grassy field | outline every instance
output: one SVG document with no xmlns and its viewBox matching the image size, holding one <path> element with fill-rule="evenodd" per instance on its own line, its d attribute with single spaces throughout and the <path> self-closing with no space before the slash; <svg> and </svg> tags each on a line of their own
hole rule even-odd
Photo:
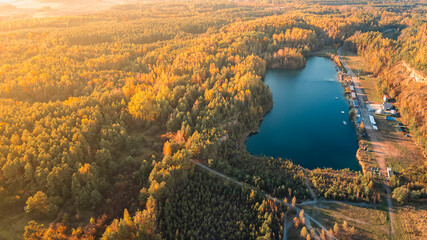
<svg viewBox="0 0 427 240">
<path fill-rule="evenodd" d="M 10 210 L 10 212 L 6 214 L 0 213 L 0 240 L 13 240 L 22 239 L 23 233 L 24 233 L 24 229 L 28 222 L 32 220 L 24 211 L 23 208 L 20 207 L 15 209 Z M 36 221 L 40 224 L 43 224 L 48 227 L 49 221 Z"/>
<path fill-rule="evenodd" d="M 348 64 L 354 73 L 358 75 L 362 83 L 363 88 L 370 102 L 382 103 L 382 99 L 377 94 L 376 82 L 375 78 L 370 77 L 370 67 L 362 56 L 358 56 L 358 55 L 347 51 L 343 51 L 342 53 L 344 61 Z"/>
<path fill-rule="evenodd" d="M 317 52 L 313 52 L 312 55 L 316 56 L 325 57 L 329 57 L 330 54 L 332 54 L 336 55 L 337 53 L 337 49 L 333 48 L 328 48 Z"/>
<path fill-rule="evenodd" d="M 361 207 L 343 203 L 328 203 L 319 203 L 315 206 L 304 206 L 304 211 L 308 213 L 318 220 L 328 228 L 333 228 L 336 221 L 341 225 L 345 220 L 351 228 L 353 225 L 361 236 L 362 235 L 364 239 L 388 239 L 388 235 L 389 223 L 385 209 L 381 208 Z"/>
<path fill-rule="evenodd" d="M 377 91 L 376 82 L 375 78 L 369 77 L 367 75 L 361 74 L 359 78 L 361 81 L 363 85 L 364 90 L 370 102 L 381 103 L 382 101 L 382 99 L 378 96 Z"/>
<path fill-rule="evenodd" d="M 354 73 L 359 74 L 365 72 L 363 71 L 369 72 L 369 65 L 368 65 L 363 57 L 357 55 L 357 54 L 347 51 L 343 50 L 342 53 L 344 61 L 348 64 L 353 71 Z"/>
<path fill-rule="evenodd" d="M 427 217 L 426 219 L 427 212 L 427 206 L 424 204 L 414 204 L 414 206 L 395 206 L 394 208 L 396 216 L 396 239 L 410 240 L 427 239 Z"/>
</svg>

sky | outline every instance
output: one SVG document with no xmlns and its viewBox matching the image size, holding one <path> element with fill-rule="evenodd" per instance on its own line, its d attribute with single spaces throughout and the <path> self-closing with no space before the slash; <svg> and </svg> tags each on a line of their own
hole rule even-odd
<svg viewBox="0 0 427 240">
<path fill-rule="evenodd" d="M 141 2 L 141 0 L 0 0 L 0 17 L 41 17 L 50 16 L 73 15 L 83 14 L 107 9 L 115 5 L 130 3 Z"/>
</svg>

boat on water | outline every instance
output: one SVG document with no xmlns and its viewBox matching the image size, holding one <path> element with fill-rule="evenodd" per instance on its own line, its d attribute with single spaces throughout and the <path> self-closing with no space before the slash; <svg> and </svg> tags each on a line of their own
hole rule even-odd
<svg viewBox="0 0 427 240">
<path fill-rule="evenodd" d="M 345 121 L 342 122 L 344 123 L 342 124 L 347 125 L 347 122 Z"/>
</svg>

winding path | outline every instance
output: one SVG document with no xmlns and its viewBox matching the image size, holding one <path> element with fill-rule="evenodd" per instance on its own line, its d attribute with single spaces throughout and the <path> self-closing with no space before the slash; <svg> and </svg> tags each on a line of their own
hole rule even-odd
<svg viewBox="0 0 427 240">
<path fill-rule="evenodd" d="M 302 209 L 299 208 L 295 206 L 292 206 L 287 203 L 272 196 L 257 188 L 246 183 L 240 182 L 217 171 L 212 169 L 205 165 L 199 162 L 193 161 L 195 160 L 190 159 L 190 162 L 203 169 L 214 174 L 235 184 L 239 186 L 245 186 L 251 189 L 261 192 L 263 192 L 265 197 L 279 204 L 284 204 L 288 207 L 290 208 L 294 208 L 296 211 L 298 215 Z M 304 213 L 304 215 L 306 226 L 309 231 L 313 230 L 318 233 L 318 231 L 313 227 L 311 223 L 312 223 L 316 224 L 319 228 L 323 229 L 330 239 L 336 240 L 336 238 L 328 232 L 326 227 L 323 226 L 320 222 L 316 220 L 306 213 Z M 285 217 L 284 224 L 284 235 L 286 234 L 287 230 L 286 218 Z"/>
<path fill-rule="evenodd" d="M 320 199 L 322 200 L 314 201 L 313 200 L 301 202 L 300 204 L 296 204 L 297 206 L 301 206 L 314 205 L 318 203 L 320 204 L 325 203 L 341 203 L 349 205 L 361 207 L 365 207 L 376 208 L 376 207 L 374 204 L 362 202 L 355 202 L 341 201 L 326 199 Z"/>
<path fill-rule="evenodd" d="M 342 50 L 342 46 L 338 50 L 339 57 L 342 64 L 350 75 L 355 87 L 355 90 L 357 94 L 357 99 L 360 103 L 359 110 L 362 120 L 365 124 L 365 128 L 372 145 L 374 151 L 376 155 L 376 160 L 379 167 L 381 171 L 383 176 L 387 176 L 387 166 L 385 158 L 385 153 L 387 152 L 387 148 L 379 139 L 378 132 L 374 131 L 370 123 L 369 118 L 369 114 L 368 109 L 363 98 L 364 93 L 363 93 L 360 80 L 353 72 L 351 69 L 343 59 L 341 54 Z M 381 181 L 386 194 L 390 223 L 390 239 L 394 239 L 395 229 L 394 215 L 393 210 L 390 186 L 388 181 Z"/>
<path fill-rule="evenodd" d="M 287 238 L 287 230 L 288 230 L 290 226 L 287 225 L 287 215 L 288 211 L 286 211 L 285 214 L 284 218 L 283 231 L 283 235 L 282 240 L 286 240 Z"/>
<path fill-rule="evenodd" d="M 306 170 L 303 169 L 304 177 L 306 185 L 309 190 L 309 191 L 312 196 L 314 200 L 313 201 L 315 204 L 317 201 L 317 196 L 312 188 L 309 180 L 306 175 Z"/>
<path fill-rule="evenodd" d="M 355 86 L 355 90 L 357 94 L 357 98 L 360 103 L 359 112 L 360 110 L 362 121 L 369 124 L 365 124 L 365 128 L 370 139 L 377 156 L 376 159 L 379 167 L 385 176 L 386 174 L 386 164 L 385 157 L 386 147 L 380 142 L 378 140 L 377 132 L 374 132 L 368 120 L 369 118 L 369 113 L 362 96 L 363 94 L 360 81 L 350 68 L 344 61 L 341 54 L 342 47 L 339 47 L 338 52 L 340 60 L 350 75 Z M 210 168 L 202 163 L 190 159 L 191 162 L 202 169 L 214 174 L 235 184 L 242 187 L 244 186 L 263 193 L 265 197 L 279 204 L 286 204 L 287 207 L 295 209 L 298 215 L 302 209 L 296 206 L 300 206 L 316 204 L 318 201 L 317 197 L 310 185 L 309 180 L 305 177 L 306 184 L 314 200 L 304 202 L 295 206 L 291 206 L 287 203 L 278 199 L 251 185 L 236 180 Z M 394 217 L 392 209 L 391 192 L 387 181 L 383 181 L 383 186 L 386 192 L 390 222 L 390 238 L 394 240 Z M 332 235 L 331 235 L 321 223 L 306 213 L 304 213 L 306 227 L 310 231 L 313 229 L 319 236 L 319 231 L 312 226 L 312 223 L 316 224 L 319 228 L 323 229 L 330 239 L 337 239 Z M 283 230 L 283 239 L 286 239 L 287 235 L 288 226 L 286 218 L 287 211 L 285 215 Z M 356 206 L 369 206 L 369 204 L 363 203 L 347 203 Z M 323 202 L 339 202 L 334 200 L 319 200 Z M 358 224 L 365 224 L 363 221 Z"/>
</svg>

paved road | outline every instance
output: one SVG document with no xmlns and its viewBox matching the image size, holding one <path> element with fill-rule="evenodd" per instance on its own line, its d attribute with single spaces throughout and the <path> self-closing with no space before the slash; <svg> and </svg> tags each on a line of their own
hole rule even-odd
<svg viewBox="0 0 427 240">
<path fill-rule="evenodd" d="M 364 95 L 359 78 L 355 75 L 351 69 L 343 59 L 341 54 L 342 48 L 341 46 L 338 50 L 339 57 L 342 64 L 346 69 L 350 76 L 354 84 L 357 95 L 357 99 L 360 102 L 359 107 L 359 112 L 361 115 L 362 121 L 364 122 L 366 131 L 371 142 L 374 151 L 376 155 L 376 160 L 379 167 L 381 171 L 382 176 L 387 176 L 387 166 L 385 158 L 385 154 L 387 151 L 387 147 L 380 141 L 380 137 L 378 132 L 373 130 L 369 120 L 369 112 L 364 100 Z M 393 210 L 391 194 L 391 190 L 388 181 L 381 181 L 386 194 L 388 207 L 389 211 L 390 225 L 390 239 L 394 239 L 395 227 Z"/>
<path fill-rule="evenodd" d="M 201 163 L 197 162 L 193 160 L 190 160 L 192 163 L 201 168 L 225 179 L 239 186 L 245 186 L 251 189 L 258 191 L 260 191 L 260 190 L 248 184 L 240 182 L 221 173 L 217 171 L 212 169 Z M 306 213 L 304 213 L 305 222 L 306 226 L 309 231 L 312 229 L 319 234 L 319 232 L 313 227 L 311 223 L 315 223 L 318 227 L 324 230 L 325 232 L 330 238 L 334 240 L 337 239 L 333 236 L 329 235 L 329 233 L 325 227 L 319 222 Z M 266 193 L 265 192 L 264 196 L 269 199 L 279 204 L 286 204 L 286 206 L 290 208 L 291 206 L 287 203 L 286 203 L 282 200 L 277 199 Z M 286 218 L 285 217 L 284 224 L 284 234 L 286 234 L 287 227 L 288 227 L 286 223 Z M 295 206 L 293 207 L 296 211 L 298 215 L 299 214 L 301 210 L 301 209 Z"/>
</svg>

